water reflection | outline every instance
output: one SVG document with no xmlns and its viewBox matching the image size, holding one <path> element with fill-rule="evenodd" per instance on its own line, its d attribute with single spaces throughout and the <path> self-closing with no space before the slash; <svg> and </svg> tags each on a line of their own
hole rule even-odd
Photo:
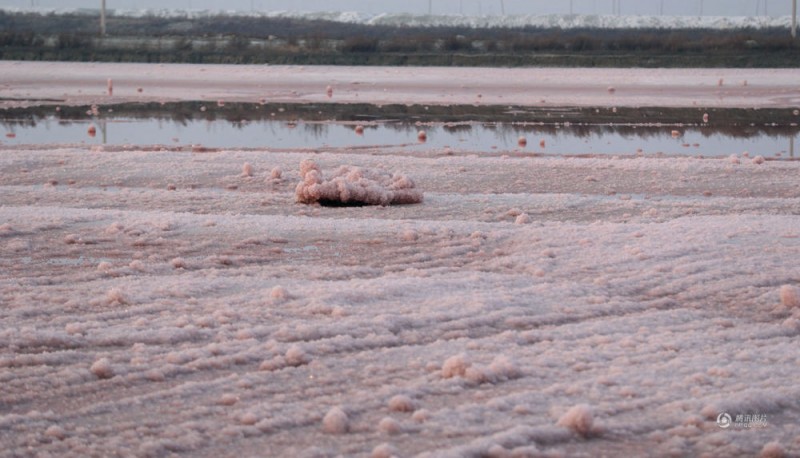
<svg viewBox="0 0 800 458">
<path fill-rule="evenodd" d="M 255 116 L 226 106 L 223 114 L 201 111 L 199 106 L 165 112 L 126 113 L 104 112 L 90 117 L 74 108 L 73 113 L 39 111 L 25 114 L 8 114 L 0 122 L 6 134 L 1 143 L 5 145 L 41 144 L 182 145 L 200 145 L 210 148 L 305 148 L 387 146 L 401 147 L 416 151 L 447 149 L 458 151 L 489 153 L 507 151 L 567 155 L 612 154 L 644 154 L 721 156 L 745 153 L 795 160 L 794 142 L 800 130 L 795 123 L 785 122 L 781 125 L 752 122 L 736 125 L 680 125 L 638 124 L 631 121 L 635 114 L 617 123 L 592 124 L 568 120 L 580 120 L 586 113 L 576 112 L 561 122 L 520 121 L 516 114 L 495 115 L 501 122 L 451 120 L 442 122 L 415 115 L 402 119 L 382 118 L 374 114 L 351 114 L 338 121 L 332 112 L 293 111 L 267 106 Z M 94 137 L 87 134 L 90 124 L 96 128 Z M 425 142 L 418 141 L 420 131 L 426 132 Z M 679 135 L 675 138 L 671 133 L 677 130 Z"/>
</svg>

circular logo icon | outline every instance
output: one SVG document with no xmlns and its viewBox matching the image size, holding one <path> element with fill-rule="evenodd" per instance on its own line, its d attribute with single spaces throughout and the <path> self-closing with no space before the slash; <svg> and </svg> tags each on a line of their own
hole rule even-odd
<svg viewBox="0 0 800 458">
<path fill-rule="evenodd" d="M 722 413 L 720 414 L 719 414 L 716 421 L 717 425 L 721 428 L 726 429 L 730 427 L 732 423 L 732 419 L 730 415 L 726 413 Z"/>
</svg>

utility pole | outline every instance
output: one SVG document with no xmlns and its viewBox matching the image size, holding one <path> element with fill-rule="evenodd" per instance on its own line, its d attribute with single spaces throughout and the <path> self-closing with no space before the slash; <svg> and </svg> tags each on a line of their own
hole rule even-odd
<svg viewBox="0 0 800 458">
<path fill-rule="evenodd" d="M 791 31 L 791 36 L 796 39 L 797 35 L 797 0 L 793 0 L 792 24 Z"/>
<path fill-rule="evenodd" d="M 428 13 L 430 16 L 432 13 L 432 0 L 429 0 L 429 4 Z"/>
<path fill-rule="evenodd" d="M 100 31 L 101 37 L 105 37 L 106 35 L 106 0 L 101 0 L 101 4 L 100 25 Z"/>
<path fill-rule="evenodd" d="M 504 0 L 500 0 L 501 11 L 501 15 L 505 16 L 505 11 Z"/>
</svg>

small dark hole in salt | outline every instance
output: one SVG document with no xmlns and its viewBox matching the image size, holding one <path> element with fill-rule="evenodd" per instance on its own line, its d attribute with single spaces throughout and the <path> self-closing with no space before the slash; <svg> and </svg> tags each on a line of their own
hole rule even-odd
<svg viewBox="0 0 800 458">
<path fill-rule="evenodd" d="M 324 207 L 363 207 L 368 205 L 364 203 L 356 201 L 343 202 L 338 200 L 330 200 L 324 199 L 317 202 Z"/>
</svg>

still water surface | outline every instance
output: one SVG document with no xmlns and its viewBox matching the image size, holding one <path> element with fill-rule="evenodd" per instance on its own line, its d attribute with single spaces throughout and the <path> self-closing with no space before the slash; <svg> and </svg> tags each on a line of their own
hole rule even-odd
<svg viewBox="0 0 800 458">
<path fill-rule="evenodd" d="M 314 149 L 375 146 L 384 147 L 400 147 L 419 152 L 448 147 L 458 151 L 491 152 L 521 151 L 558 155 L 607 155 L 650 154 L 708 156 L 724 156 L 744 153 L 789 159 L 796 158 L 797 129 L 763 127 L 750 129 L 721 130 L 707 127 L 688 127 L 684 128 L 625 125 L 537 125 L 513 123 L 415 123 L 406 121 L 364 122 L 362 135 L 356 132 L 356 123 L 338 122 L 294 122 L 270 119 L 240 122 L 196 119 L 180 120 L 145 118 L 108 118 L 95 121 L 61 120 L 53 117 L 25 123 L 8 120 L 1 125 L 6 134 L 0 141 L 4 145 L 82 144 L 87 145 L 200 145 L 210 148 Z M 427 131 L 425 143 L 418 141 L 417 135 L 420 130 Z M 518 144 L 520 136 L 528 139 L 525 147 Z M 95 127 L 94 137 L 90 135 L 90 125 Z"/>
</svg>

